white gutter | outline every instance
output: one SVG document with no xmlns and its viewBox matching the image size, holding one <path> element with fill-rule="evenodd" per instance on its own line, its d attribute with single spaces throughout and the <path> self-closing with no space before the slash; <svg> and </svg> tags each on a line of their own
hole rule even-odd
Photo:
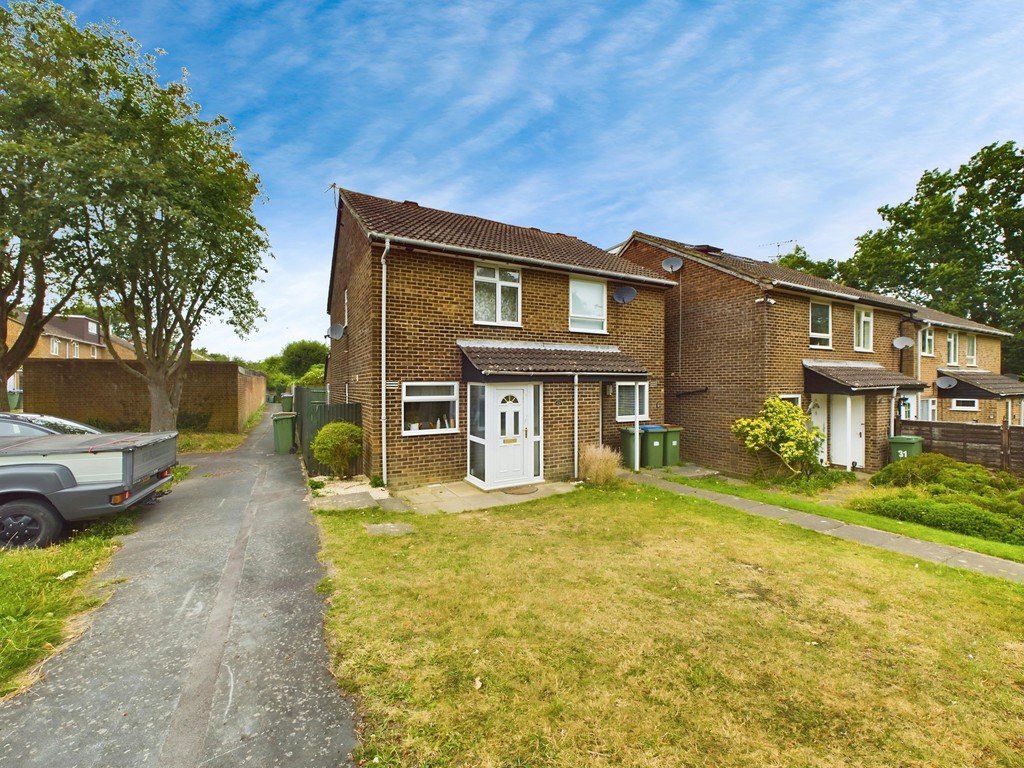
<svg viewBox="0 0 1024 768">
<path fill-rule="evenodd" d="M 564 270 L 581 274 L 673 287 L 675 282 L 670 280 L 623 273 L 608 270 L 578 267 L 573 265 L 499 252 L 490 251 L 405 237 L 388 235 L 378 232 L 370 231 L 368 237 L 410 246 L 442 251 L 482 258 L 532 265 L 552 269 Z"/>
<path fill-rule="evenodd" d="M 574 422 L 573 426 L 574 448 L 574 479 L 579 480 L 579 378 L 578 374 L 574 376 Z"/>
<path fill-rule="evenodd" d="M 382 271 L 381 290 L 381 376 L 380 380 L 381 414 L 381 464 L 383 485 L 387 486 L 388 480 L 387 447 L 386 382 L 386 357 L 387 349 L 386 334 L 387 312 L 387 263 L 386 259 L 391 246 L 390 238 L 385 238 L 385 245 L 381 258 Z"/>
</svg>

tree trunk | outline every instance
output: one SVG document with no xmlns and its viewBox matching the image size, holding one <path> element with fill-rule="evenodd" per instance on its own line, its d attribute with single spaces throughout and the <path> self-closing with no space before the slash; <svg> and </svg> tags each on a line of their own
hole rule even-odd
<svg viewBox="0 0 1024 768">
<path fill-rule="evenodd" d="M 175 431 L 180 399 L 180 386 L 176 386 L 164 377 L 158 376 L 152 376 L 146 379 L 150 397 L 150 431 Z M 173 397 L 175 388 L 179 397 Z"/>
</svg>

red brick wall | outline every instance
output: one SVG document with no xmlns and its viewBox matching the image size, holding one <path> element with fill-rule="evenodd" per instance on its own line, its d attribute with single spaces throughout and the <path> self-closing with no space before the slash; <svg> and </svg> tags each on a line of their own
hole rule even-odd
<svg viewBox="0 0 1024 768">
<path fill-rule="evenodd" d="M 975 366 L 967 366 L 966 361 L 966 339 L 969 334 L 959 331 L 959 353 L 957 366 L 949 366 L 948 353 L 948 339 L 949 329 L 934 327 L 934 356 L 919 355 L 920 335 L 915 336 L 915 346 L 905 352 L 904 371 L 910 375 L 917 375 L 922 382 L 930 386 L 920 394 L 922 398 L 937 398 L 937 420 L 953 422 L 974 422 L 991 424 L 1003 422 L 1006 417 L 1006 405 L 1004 400 L 978 400 L 979 411 L 951 410 L 952 398 L 940 396 L 939 391 L 934 385 L 940 368 L 966 371 L 979 370 L 1001 372 L 1001 340 L 996 337 L 977 335 L 977 358 Z"/>
<path fill-rule="evenodd" d="M 646 367 L 650 374 L 652 420 L 663 419 L 663 289 L 637 284 L 638 296 L 629 304 L 619 305 L 610 298 L 617 281 L 608 281 L 608 334 L 581 334 L 568 331 L 568 272 L 521 268 L 521 326 L 515 328 L 473 324 L 474 260 L 420 252 L 396 245 L 388 253 L 387 382 L 397 386 L 387 389 L 388 451 L 389 483 L 398 487 L 465 477 L 467 458 L 467 385 L 459 385 L 459 433 L 401 436 L 402 382 L 460 382 L 462 377 L 462 355 L 456 343 L 460 339 L 535 341 L 592 345 L 615 345 Z M 375 242 L 372 251 L 347 210 L 342 217 L 335 263 L 335 289 L 331 301 L 331 323 L 342 323 L 344 287 L 349 289 L 349 329 L 344 339 L 333 342 L 329 378 L 332 402 L 343 402 L 347 382 L 350 400 L 364 404 L 364 465 L 370 474 L 380 474 L 380 414 L 379 289 L 381 244 Z M 572 383 L 544 384 L 545 476 L 548 480 L 572 478 Z M 600 406 L 606 399 L 598 382 L 580 383 L 580 445 L 597 440 Z M 618 446 L 618 432 L 605 428 L 605 432 Z"/>
<path fill-rule="evenodd" d="M 25 361 L 24 410 L 51 414 L 85 422 L 109 429 L 149 429 L 149 394 L 144 382 L 122 370 L 114 361 L 70 360 L 30 360 Z M 266 380 L 263 374 L 246 371 L 233 362 L 190 362 L 179 409 L 179 427 L 239 433 L 249 417 L 265 402 Z"/>
</svg>

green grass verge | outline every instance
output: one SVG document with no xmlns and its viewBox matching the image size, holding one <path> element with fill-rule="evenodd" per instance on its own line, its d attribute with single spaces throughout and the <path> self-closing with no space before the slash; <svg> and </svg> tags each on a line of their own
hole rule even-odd
<svg viewBox="0 0 1024 768">
<path fill-rule="evenodd" d="M 715 477 L 689 478 L 665 474 L 663 479 L 696 488 L 744 498 L 857 525 L 900 534 L 913 538 L 956 547 L 1000 558 L 1024 563 L 1024 546 L 996 542 L 941 530 L 914 523 L 901 521 L 774 490 L 770 490 L 747 484 L 739 484 Z M 871 494 L 871 490 L 867 489 L 864 494 Z"/>
<path fill-rule="evenodd" d="M 106 595 L 92 587 L 93 576 L 105 567 L 118 546 L 118 537 L 134 531 L 135 513 L 129 511 L 116 517 L 94 523 L 74 534 L 64 542 L 45 549 L 33 550 L 0 550 L 0 697 L 17 691 L 25 681 L 24 673 L 49 655 L 62 643 L 74 634 L 72 619 L 105 601 Z"/>
<path fill-rule="evenodd" d="M 326 625 L 335 673 L 343 689 L 358 698 L 361 721 L 357 759 L 376 766 L 630 766 L 815 766 L 821 768 L 957 765 L 1018 766 L 1024 745 L 1024 586 L 861 546 L 673 492 L 630 484 L 607 490 L 587 488 L 536 502 L 460 515 L 414 516 L 375 509 L 318 513 L 331 580 L 320 583 L 331 600 Z M 369 523 L 404 522 L 415 528 L 409 536 L 370 535 Z"/>
</svg>

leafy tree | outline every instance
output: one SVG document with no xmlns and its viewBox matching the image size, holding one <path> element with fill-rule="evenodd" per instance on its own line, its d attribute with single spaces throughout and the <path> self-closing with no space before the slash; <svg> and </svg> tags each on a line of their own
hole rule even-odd
<svg viewBox="0 0 1024 768">
<path fill-rule="evenodd" d="M 324 363 L 329 352 L 327 345 L 318 341 L 304 340 L 292 342 L 285 346 L 281 353 L 281 370 L 295 378 L 303 376 L 314 364 Z"/>
<path fill-rule="evenodd" d="M 295 382 L 298 386 L 311 387 L 323 386 L 325 382 L 325 363 L 318 363 L 310 367 L 306 373 Z"/>
<path fill-rule="evenodd" d="M 820 467 L 819 450 L 824 437 L 819 428 L 808 424 L 807 416 L 799 406 L 775 396 L 767 399 L 757 417 L 736 419 L 730 429 L 741 441 L 749 452 L 758 457 L 764 451 L 776 456 L 793 475 Z"/>
<path fill-rule="evenodd" d="M 878 209 L 886 226 L 859 236 L 854 257 L 842 265 L 846 283 L 898 297 L 1013 332 L 1017 337 L 1004 348 L 1004 369 L 1024 370 L 1024 216 L 1024 152 L 1012 142 L 985 146 L 957 170 L 924 172 L 910 201 Z"/>
<path fill-rule="evenodd" d="M 830 280 L 841 280 L 841 263 L 831 259 L 821 262 L 812 260 L 806 250 L 797 243 L 793 250 L 776 258 L 773 263 L 777 265 Z"/>
<path fill-rule="evenodd" d="M 47 322 L 64 310 L 90 265 L 81 230 L 71 224 L 99 194 L 96 181 L 109 175 L 115 143 L 110 127 L 110 115 L 118 110 L 128 83 L 139 63 L 129 39 L 112 29 L 95 26 L 78 29 L 72 16 L 48 0 L 0 6 L 0 379 L 5 379 L 20 367 L 35 346 Z M 16 314 L 24 326 L 17 339 L 8 339 L 8 318 Z M 8 408 L 6 387 L 0 387 L 0 408 Z"/>
</svg>

